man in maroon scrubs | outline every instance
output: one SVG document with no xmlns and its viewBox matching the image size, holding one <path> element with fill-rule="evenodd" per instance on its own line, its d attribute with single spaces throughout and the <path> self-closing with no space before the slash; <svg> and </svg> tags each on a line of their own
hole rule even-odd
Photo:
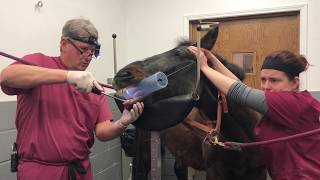
<svg viewBox="0 0 320 180">
<path fill-rule="evenodd" d="M 98 42 L 98 33 L 95 27 L 89 20 L 83 19 L 73 19 L 66 22 L 63 28 L 60 43 L 60 56 L 56 57 L 50 57 L 40 53 L 27 55 L 23 59 L 37 66 L 15 63 L 5 68 L 1 73 L 1 87 L 4 93 L 11 95 L 17 95 L 17 107 L 16 118 L 17 138 L 16 142 L 20 159 L 18 167 L 17 180 L 63 180 L 72 179 L 91 180 L 93 177 L 89 157 L 90 149 L 94 143 L 94 134 L 102 141 L 110 140 L 120 135 L 128 125 L 137 119 L 141 114 L 144 107 L 143 103 L 136 103 L 131 110 L 125 110 L 119 120 L 112 122 L 112 115 L 106 97 L 90 93 L 94 86 L 103 91 L 91 73 L 85 71 L 89 64 L 93 56 L 99 56 L 100 45 Z"/>
</svg>

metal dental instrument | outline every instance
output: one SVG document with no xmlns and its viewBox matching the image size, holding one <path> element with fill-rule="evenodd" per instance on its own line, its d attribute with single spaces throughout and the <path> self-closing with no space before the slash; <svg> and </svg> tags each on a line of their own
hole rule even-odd
<svg viewBox="0 0 320 180">
<path fill-rule="evenodd" d="M 104 92 L 99 92 L 102 94 L 112 98 L 120 101 L 125 102 L 126 100 L 112 95 Z"/>
</svg>

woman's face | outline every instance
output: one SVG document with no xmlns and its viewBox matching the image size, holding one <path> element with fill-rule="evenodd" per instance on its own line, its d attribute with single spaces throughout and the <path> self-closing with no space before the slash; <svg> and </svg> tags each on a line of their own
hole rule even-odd
<svg viewBox="0 0 320 180">
<path fill-rule="evenodd" d="M 262 69 L 261 72 L 261 86 L 262 90 L 267 91 L 273 92 L 286 91 L 298 91 L 299 85 L 299 77 L 297 76 L 295 77 L 291 80 L 289 80 L 288 76 L 284 72 L 272 69 Z"/>
</svg>

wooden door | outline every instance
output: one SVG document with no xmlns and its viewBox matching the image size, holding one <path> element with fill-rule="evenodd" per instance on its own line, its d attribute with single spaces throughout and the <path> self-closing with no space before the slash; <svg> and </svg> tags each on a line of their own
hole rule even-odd
<svg viewBox="0 0 320 180">
<path fill-rule="evenodd" d="M 270 52 L 278 50 L 288 50 L 299 54 L 299 12 L 292 12 L 288 13 L 274 14 L 259 16 L 240 17 L 228 19 L 218 19 L 214 20 L 210 19 L 209 21 L 219 21 L 219 33 L 217 41 L 212 51 L 221 55 L 229 61 L 237 64 L 244 68 L 246 72 L 246 78 L 243 82 L 252 87 L 260 88 L 260 68 L 264 59 Z M 197 34 L 195 22 L 190 22 L 190 38 L 192 41 L 196 41 Z M 207 32 L 201 32 L 202 35 Z"/>
</svg>

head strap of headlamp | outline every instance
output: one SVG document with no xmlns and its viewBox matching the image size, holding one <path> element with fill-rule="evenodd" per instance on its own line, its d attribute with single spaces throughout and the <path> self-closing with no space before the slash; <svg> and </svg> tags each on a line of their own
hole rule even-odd
<svg viewBox="0 0 320 180">
<path fill-rule="evenodd" d="M 96 47 L 94 55 L 97 59 L 100 55 L 100 49 L 101 45 L 100 44 L 97 40 L 98 39 L 90 35 L 89 37 L 81 36 L 80 36 L 76 34 L 70 34 L 66 37 L 72 38 L 71 39 L 79 41 L 85 43 L 93 45 Z"/>
</svg>

